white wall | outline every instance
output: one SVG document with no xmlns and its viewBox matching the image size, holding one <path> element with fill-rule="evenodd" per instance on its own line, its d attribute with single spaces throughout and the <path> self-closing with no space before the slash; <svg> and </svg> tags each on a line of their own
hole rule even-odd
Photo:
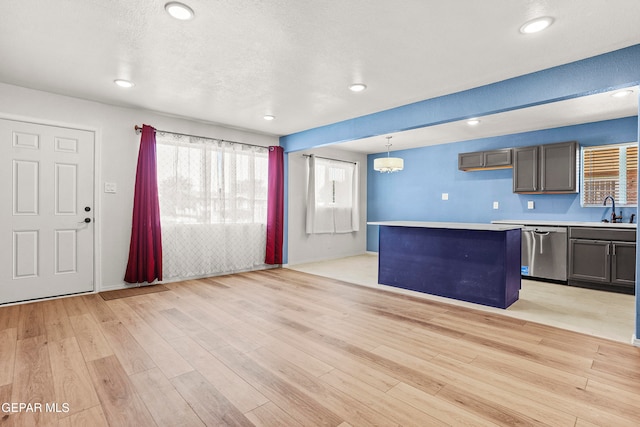
<svg viewBox="0 0 640 427">
<path fill-rule="evenodd" d="M 135 134 L 134 125 L 148 124 L 158 129 L 217 138 L 266 146 L 278 144 L 278 138 L 164 115 L 144 110 L 118 107 L 0 83 L 0 118 L 23 119 L 46 124 L 67 126 L 96 131 L 96 154 L 98 161 L 96 173 L 97 188 L 96 199 L 96 224 L 97 233 L 96 288 L 100 290 L 123 287 L 123 278 L 127 261 L 130 237 L 134 182 L 140 136 Z M 103 192 L 104 182 L 117 183 L 117 194 L 107 194 Z"/>
<path fill-rule="evenodd" d="M 288 264 L 292 265 L 362 254 L 366 252 L 367 160 L 367 155 L 342 150 L 332 147 L 323 147 L 318 149 L 289 153 L 288 158 Z M 306 221 L 307 158 L 302 154 L 313 154 L 320 156 L 357 162 L 360 164 L 360 192 L 359 196 L 360 216 L 360 226 L 358 232 L 339 234 L 317 234 L 309 235 L 305 233 Z"/>
</svg>

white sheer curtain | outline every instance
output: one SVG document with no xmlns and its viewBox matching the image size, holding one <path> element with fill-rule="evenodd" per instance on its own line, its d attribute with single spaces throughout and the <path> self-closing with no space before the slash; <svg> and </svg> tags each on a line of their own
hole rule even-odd
<svg viewBox="0 0 640 427">
<path fill-rule="evenodd" d="M 359 230 L 359 210 L 358 206 L 359 192 L 359 167 L 358 163 L 330 160 L 321 158 L 311 155 L 308 160 L 306 232 L 310 234 L 323 233 L 347 233 Z"/>
<path fill-rule="evenodd" d="M 158 183 L 162 228 L 164 275 L 165 280 L 208 276 L 263 267 L 265 253 L 268 167 L 268 149 L 193 137 L 157 133 Z"/>
</svg>

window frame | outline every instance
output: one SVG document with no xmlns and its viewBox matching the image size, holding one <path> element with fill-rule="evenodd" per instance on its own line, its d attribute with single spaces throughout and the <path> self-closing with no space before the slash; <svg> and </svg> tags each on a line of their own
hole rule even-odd
<svg viewBox="0 0 640 427">
<path fill-rule="evenodd" d="M 638 145 L 637 141 L 621 143 L 591 146 L 582 146 L 580 156 L 580 180 L 581 178 L 580 203 L 581 207 L 601 207 L 605 197 L 611 194 L 615 198 L 616 205 L 620 207 L 637 207 L 637 199 L 638 181 L 637 176 L 638 160 L 637 155 Z M 595 194 L 590 194 L 590 182 L 597 181 L 592 177 L 587 176 L 587 172 L 588 165 L 593 163 L 593 160 L 585 161 L 585 153 L 610 150 L 618 147 L 618 161 L 617 166 L 618 176 L 603 176 L 599 180 L 604 186 L 608 183 L 614 187 L 611 191 L 602 190 L 600 200 L 594 200 Z M 629 147 L 635 148 L 636 154 L 635 164 L 636 172 L 634 176 L 635 185 L 630 188 L 628 186 L 629 177 L 627 173 L 628 158 L 627 156 Z M 629 202 L 629 196 L 635 188 L 635 202 Z M 595 193 L 597 190 L 592 189 L 591 192 Z M 624 153 L 620 150 L 624 148 Z"/>
<path fill-rule="evenodd" d="M 183 224 L 187 225 L 204 224 L 266 224 L 267 218 L 266 212 L 268 193 L 268 147 L 245 147 L 241 144 L 211 141 L 205 138 L 193 137 L 178 137 L 171 135 L 157 137 L 156 146 L 158 161 L 161 161 L 162 151 L 173 151 L 176 159 L 179 154 L 188 152 L 198 164 L 186 176 L 183 171 L 175 171 L 175 181 L 188 180 L 200 195 L 199 200 L 191 199 L 188 203 L 177 205 L 181 212 L 169 213 L 163 211 L 163 195 L 160 194 L 161 221 L 165 224 Z M 242 215 L 241 201 L 247 194 L 240 189 L 242 182 L 251 182 L 249 198 L 244 200 L 251 200 L 251 215 Z M 158 186 L 161 194 L 163 187 L 161 179 L 174 179 L 174 173 L 163 173 L 158 169 Z M 246 171 L 234 165 L 244 161 L 248 164 Z M 243 181 L 239 174 L 244 172 L 248 176 Z M 191 214 L 186 213 L 190 208 L 195 212 Z M 263 191 L 257 191 L 258 184 Z M 178 186 L 175 192 L 180 193 Z"/>
<path fill-rule="evenodd" d="M 359 165 L 358 161 L 351 161 L 325 158 L 319 156 L 309 155 L 307 172 L 306 223 L 306 234 L 321 234 L 326 233 L 333 234 L 358 232 L 360 228 L 359 197 Z"/>
</svg>

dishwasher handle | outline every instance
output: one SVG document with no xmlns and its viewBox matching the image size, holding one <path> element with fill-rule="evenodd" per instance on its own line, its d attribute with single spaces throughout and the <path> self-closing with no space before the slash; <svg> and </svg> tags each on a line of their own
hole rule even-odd
<svg viewBox="0 0 640 427">
<path fill-rule="evenodd" d="M 533 232 L 538 234 L 559 233 L 567 234 L 567 227 L 549 226 L 525 226 L 521 228 L 522 231 Z"/>
</svg>

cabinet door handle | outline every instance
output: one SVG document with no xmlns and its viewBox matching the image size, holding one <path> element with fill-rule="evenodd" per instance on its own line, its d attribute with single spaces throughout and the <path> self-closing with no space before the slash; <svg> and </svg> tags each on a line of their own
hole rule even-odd
<svg viewBox="0 0 640 427">
<path fill-rule="evenodd" d="M 611 244 L 612 250 L 612 255 L 615 256 L 616 256 L 616 246 L 615 244 Z"/>
</svg>

